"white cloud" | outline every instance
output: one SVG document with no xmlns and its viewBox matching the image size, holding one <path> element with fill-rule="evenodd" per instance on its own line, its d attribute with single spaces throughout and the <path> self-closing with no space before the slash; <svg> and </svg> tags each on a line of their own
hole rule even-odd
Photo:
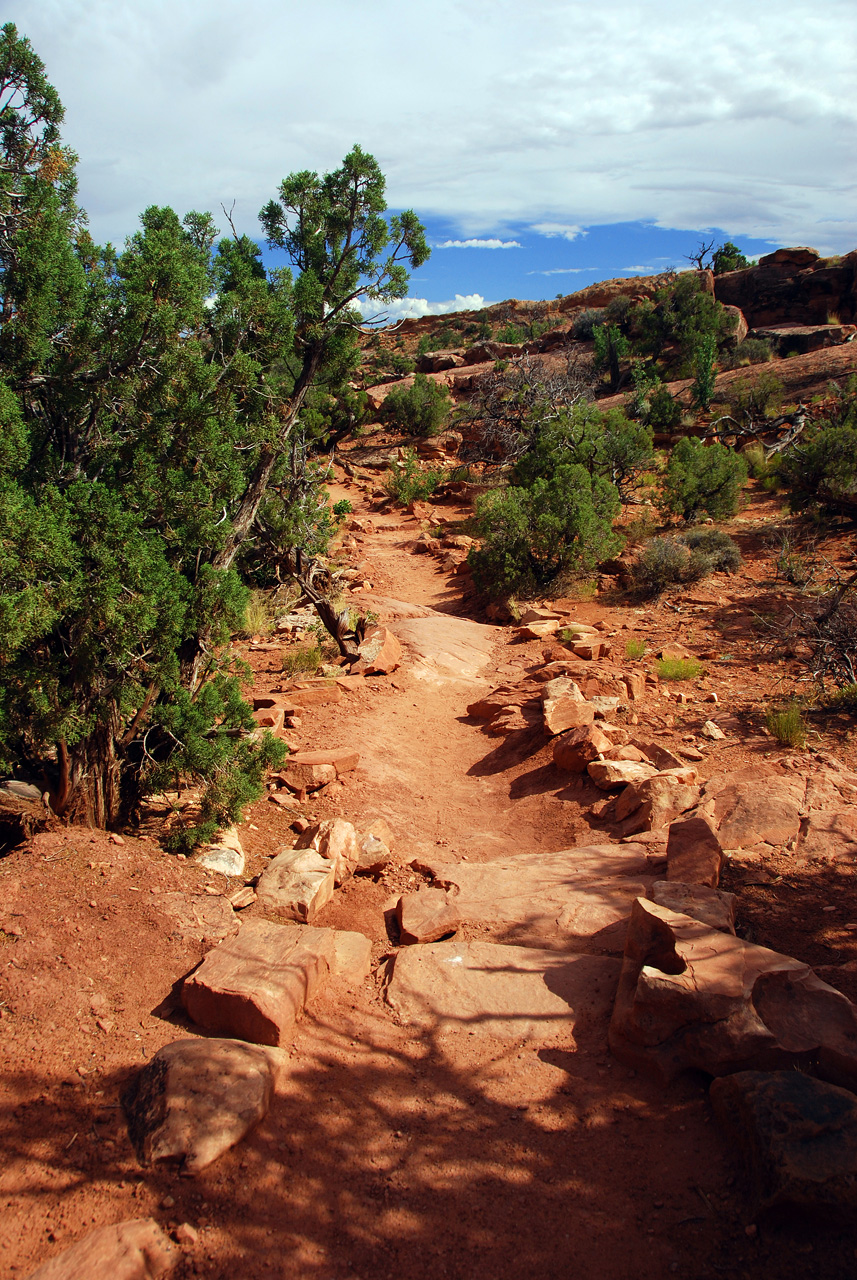
<svg viewBox="0 0 857 1280">
<path fill-rule="evenodd" d="M 583 228 L 575 225 L 570 225 L 554 222 L 541 222 L 532 225 L 531 229 L 537 233 L 550 238 L 561 237 L 569 241 L 573 241 L 579 237 L 587 234 Z"/>
<path fill-rule="evenodd" d="M 383 316 L 385 323 L 392 323 L 400 319 L 449 314 L 454 312 L 482 310 L 488 304 L 481 294 L 462 295 L 457 293 L 453 299 L 442 302 L 430 302 L 426 299 L 409 297 L 390 304 L 381 312 L 377 305 L 365 300 L 359 304 L 362 316 L 368 321 Z"/>
<path fill-rule="evenodd" d="M 439 249 L 462 248 L 473 248 L 494 250 L 503 249 L 522 248 L 521 244 L 516 240 L 504 241 L 494 238 L 473 238 L 464 240 L 448 240 L 434 246 Z"/>
<path fill-rule="evenodd" d="M 80 193 L 98 239 L 123 240 L 148 202 L 215 210 L 236 198 L 236 226 L 258 235 L 257 213 L 288 172 L 333 168 L 356 140 L 375 155 L 387 175 L 390 204 L 455 220 L 463 238 L 496 235 L 498 227 L 522 225 L 566 228 L 641 219 L 665 227 L 719 226 L 730 233 L 842 252 L 857 242 L 855 158 L 857 31 L 852 0 L 809 6 L 802 0 L 721 0 L 715 10 L 702 0 L 605 0 L 597 7 L 574 0 L 430 0 L 373 0 L 358 6 L 351 0 L 241 0 L 97 0 L 16 0 L 15 20 L 41 57 L 67 108 L 65 138 L 82 156 Z"/>
<path fill-rule="evenodd" d="M 554 268 L 543 270 L 535 270 L 526 272 L 529 275 L 537 275 L 550 276 L 566 274 L 577 274 L 589 272 L 596 272 L 602 269 L 595 267 L 571 267 L 567 268 Z"/>
</svg>

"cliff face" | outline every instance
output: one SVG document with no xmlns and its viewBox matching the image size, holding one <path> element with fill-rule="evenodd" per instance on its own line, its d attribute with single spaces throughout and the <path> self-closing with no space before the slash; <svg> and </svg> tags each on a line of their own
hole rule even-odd
<svg viewBox="0 0 857 1280">
<path fill-rule="evenodd" d="M 831 313 L 837 315 L 842 324 L 853 323 L 857 318 L 857 250 L 834 262 L 821 259 L 815 250 L 803 248 L 780 249 L 760 259 L 758 265 L 714 277 L 715 296 L 719 302 L 740 308 L 751 328 L 763 326 L 824 324 Z"/>
</svg>

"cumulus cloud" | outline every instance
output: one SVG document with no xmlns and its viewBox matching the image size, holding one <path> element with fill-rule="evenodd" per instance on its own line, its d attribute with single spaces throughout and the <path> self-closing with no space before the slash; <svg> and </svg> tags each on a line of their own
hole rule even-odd
<svg viewBox="0 0 857 1280">
<path fill-rule="evenodd" d="M 402 319 L 449 314 L 454 312 L 480 310 L 489 305 L 481 294 L 457 295 L 452 299 L 442 302 L 431 302 L 423 298 L 408 297 L 388 305 L 381 312 L 376 304 L 364 299 L 359 304 L 361 313 L 366 321 L 383 318 L 385 323 L 392 323 Z"/>
<path fill-rule="evenodd" d="M 449 239 L 434 246 L 439 249 L 462 248 L 466 249 L 471 248 L 495 250 L 502 249 L 522 248 L 520 242 L 513 240 L 505 241 L 495 238 L 469 238 L 471 239 L 459 240 Z"/>
<path fill-rule="evenodd" d="M 587 234 L 582 227 L 547 221 L 533 224 L 531 229 L 537 233 L 549 238 L 561 237 L 569 241 L 573 241 L 579 237 Z"/>
<path fill-rule="evenodd" d="M 390 204 L 453 220 L 464 238 L 498 236 L 500 226 L 555 227 L 559 237 L 580 226 L 640 220 L 666 227 L 712 226 L 781 243 L 813 243 L 827 251 L 851 249 L 857 236 L 854 148 L 857 102 L 853 89 L 856 27 L 852 0 L 808 6 L 801 0 L 721 0 L 715 11 L 701 0 L 661 0 L 653 7 L 631 0 L 605 0 L 597 7 L 573 0 L 410 0 L 374 0 L 358 7 L 352 0 L 241 0 L 150 0 L 17 0 L 14 19 L 42 57 L 67 109 L 65 137 L 82 157 L 80 193 L 97 237 L 122 242 L 148 203 L 217 210 L 236 199 L 236 226 L 258 235 L 257 213 L 290 171 L 332 169 L 356 140 L 376 156 L 388 178 Z"/>
</svg>

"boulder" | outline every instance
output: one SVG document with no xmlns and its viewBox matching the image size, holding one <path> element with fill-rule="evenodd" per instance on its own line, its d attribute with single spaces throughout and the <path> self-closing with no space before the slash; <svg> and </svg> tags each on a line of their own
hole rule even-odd
<svg viewBox="0 0 857 1280">
<path fill-rule="evenodd" d="M 775 845 L 785 844 L 796 838 L 800 829 L 802 800 L 805 793 L 805 784 L 800 777 L 765 776 L 763 783 L 761 777 L 739 776 L 719 787 L 714 797 L 713 819 L 723 848 L 749 847 L 762 841 Z M 706 799 L 712 791 L 710 783 L 705 790 Z"/>
<path fill-rule="evenodd" d="M 857 1205 L 857 1098 L 850 1092 L 797 1071 L 762 1072 L 746 1071 L 713 1081 L 709 1092 L 714 1114 L 725 1131 L 731 1146 L 742 1153 L 752 1190 L 754 1214 L 774 1209 L 846 1211 L 850 1217 Z"/>
<path fill-rule="evenodd" d="M 286 926 L 259 919 L 244 922 L 237 937 L 221 943 L 182 984 L 182 1002 L 191 1019 L 210 1031 L 264 1045 L 278 1046 L 286 1042 L 297 1018 L 333 969 L 335 950 L 332 930 Z"/>
<path fill-rule="evenodd" d="M 314 791 L 336 780 L 338 775 L 335 765 L 331 763 L 303 763 L 293 764 L 290 756 L 287 771 L 284 778 L 288 786 L 294 791 Z"/>
<path fill-rule="evenodd" d="M 844 806 L 837 810 L 823 810 L 812 812 L 803 822 L 798 844 L 798 855 L 808 859 L 820 859 L 833 863 L 838 862 L 853 863 L 857 858 L 857 806 Z"/>
<path fill-rule="evenodd" d="M 732 319 L 734 326 L 730 335 L 730 342 L 735 345 L 741 343 L 748 336 L 749 328 L 746 318 L 740 308 L 732 305 L 727 305 L 723 307 L 728 317 Z"/>
<path fill-rule="evenodd" d="M 657 771 L 654 766 L 641 762 L 621 760 L 593 760 L 587 767 L 587 771 L 592 779 L 599 788 L 606 790 L 644 781 L 654 776 Z"/>
<path fill-rule="evenodd" d="M 201 851 L 194 857 L 194 861 L 209 870 L 220 872 L 228 877 L 237 877 L 243 875 L 246 861 L 245 854 L 235 827 L 231 827 L 218 835 L 216 839 L 209 844 L 202 847 Z"/>
<path fill-rule="evenodd" d="M 189 1175 L 205 1168 L 238 1142 L 267 1114 L 273 1095 L 276 1079 L 286 1057 L 281 1050 L 247 1044 L 237 1039 L 184 1039 L 162 1047 L 131 1082 L 122 1095 L 131 1140 L 142 1165 L 173 1164 Z"/>
<path fill-rule="evenodd" d="M 657 773 L 641 782 L 633 783 L 625 788 L 616 800 L 615 815 L 617 821 L 622 821 L 630 815 L 635 815 L 631 823 L 626 829 L 627 834 L 660 828 L 682 813 L 693 807 L 699 800 L 699 788 L 680 775 L 688 773 L 695 778 L 694 771 L 677 770 Z"/>
<path fill-rule="evenodd" d="M 557 737 L 553 745 L 553 761 L 558 768 L 575 773 L 584 773 L 588 764 L 610 748 L 612 741 L 593 724 L 574 728 Z"/>
<path fill-rule="evenodd" d="M 667 880 L 716 888 L 723 862 L 723 852 L 720 839 L 706 820 L 700 816 L 670 823 L 667 845 Z"/>
<path fill-rule="evenodd" d="M 93 1231 L 31 1273 L 28 1280 L 158 1280 L 169 1273 L 178 1261 L 179 1252 L 153 1218 L 128 1220 Z"/>
<path fill-rule="evenodd" d="M 735 934 L 736 895 L 700 884 L 688 884 L 675 880 L 659 880 L 652 886 L 652 901 L 672 911 L 687 915 L 720 931 Z"/>
<path fill-rule="evenodd" d="M 310 827 L 299 836 L 294 846 L 295 850 L 311 849 L 316 851 L 327 861 L 334 865 L 334 885 L 339 886 L 350 876 L 358 865 L 359 854 L 356 830 L 353 824 L 341 818 L 326 819 Z"/>
<path fill-rule="evenodd" d="M 647 687 L 645 673 L 626 673 L 622 678 L 625 686 L 628 699 L 632 701 L 640 700 L 645 697 Z"/>
<path fill-rule="evenodd" d="M 417 892 L 406 894 L 400 898 L 396 908 L 396 919 L 399 925 L 400 939 L 403 944 L 431 943 L 457 931 L 460 923 L 460 916 L 455 899 L 442 889 L 424 888 Z"/>
<path fill-rule="evenodd" d="M 429 1030 L 457 1028 L 479 1036 L 488 1035 L 521 1043 L 574 1042 L 575 1031 L 607 1016 L 617 985 L 620 961 L 598 956 L 567 956 L 549 950 L 453 940 L 432 945 L 417 945 L 403 949 L 397 955 L 385 997 L 404 1023 Z"/>
<path fill-rule="evenodd" d="M 638 748 L 643 754 L 645 758 L 655 765 L 658 770 L 662 771 L 682 767 L 683 763 L 682 759 L 658 743 L 635 737 L 631 739 L 632 745 Z"/>
<path fill-rule="evenodd" d="M 624 963 L 609 1033 L 610 1049 L 619 1060 L 667 1083 L 689 1068 L 720 1076 L 748 1069 L 811 1068 L 821 1077 L 851 1089 L 857 1087 L 857 1009 L 846 997 L 822 981 L 806 964 L 717 930 L 697 920 L 641 898 L 635 902 L 627 932 Z"/>
<path fill-rule="evenodd" d="M 287 696 L 288 702 L 288 710 L 340 703 L 342 699 L 342 689 L 332 680 L 328 683 L 324 682 L 314 687 L 290 689 Z"/>
<path fill-rule="evenodd" d="M 354 872 L 362 872 L 370 874 L 377 874 L 384 870 L 392 861 L 392 854 L 387 844 L 372 832 L 368 832 L 358 838 L 357 864 Z"/>
<path fill-rule="evenodd" d="M 544 727 L 550 736 L 561 734 L 572 728 L 578 728 L 593 724 L 595 719 L 595 709 L 589 702 L 571 697 L 545 699 L 543 706 Z"/>
<path fill-rule="evenodd" d="M 335 864 L 313 849 L 300 850 L 288 849 L 277 855 L 268 865 L 256 886 L 260 905 L 275 913 L 299 922 L 309 922 L 333 896 L 335 885 Z"/>
<path fill-rule="evenodd" d="M 571 645 L 571 649 L 575 656 L 585 661 L 597 661 L 608 654 L 610 650 L 609 643 L 602 641 L 581 641 L 576 642 Z"/>
<path fill-rule="evenodd" d="M 789 266 L 808 267 L 817 263 L 821 257 L 819 251 L 811 247 L 800 246 L 794 247 L 781 248 L 759 258 L 758 267 L 777 266 Z"/>
<path fill-rule="evenodd" d="M 317 766 L 321 765 L 332 766 L 337 777 L 344 773 L 352 771 L 357 767 L 360 757 L 358 752 L 344 748 L 321 751 L 304 751 L 291 753 L 288 758 L 288 767 L 290 771 L 301 766 Z"/>
</svg>

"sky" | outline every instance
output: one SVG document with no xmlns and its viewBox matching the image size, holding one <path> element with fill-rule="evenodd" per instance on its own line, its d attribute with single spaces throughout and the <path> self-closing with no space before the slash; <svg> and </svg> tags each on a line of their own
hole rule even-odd
<svg viewBox="0 0 857 1280">
<path fill-rule="evenodd" d="M 603 279 L 682 268 L 701 239 L 732 240 L 751 257 L 783 245 L 809 244 L 830 255 L 857 248 L 857 7 L 852 0 L 714 0 L 514 0 L 144 0 L 20 0 L 6 18 L 31 40 L 66 108 L 63 138 L 80 154 L 80 195 L 96 239 L 121 245 L 148 204 L 211 210 L 226 230 L 221 205 L 231 208 L 237 229 L 259 238 L 258 212 L 290 171 L 334 169 L 355 142 L 375 156 L 386 176 L 390 209 L 413 208 L 426 226 L 433 256 L 411 279 L 409 298 L 391 309 L 391 318 L 480 306 L 507 298 L 551 298 Z"/>
</svg>

